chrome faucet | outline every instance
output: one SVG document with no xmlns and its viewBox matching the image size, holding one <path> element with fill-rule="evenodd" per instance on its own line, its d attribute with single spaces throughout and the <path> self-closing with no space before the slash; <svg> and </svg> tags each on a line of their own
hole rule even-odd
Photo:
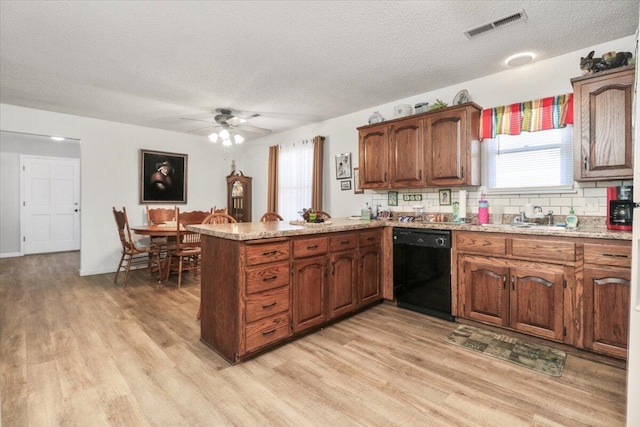
<svg viewBox="0 0 640 427">
<path fill-rule="evenodd" d="M 553 210 L 549 210 L 547 214 L 548 220 L 548 224 L 549 226 L 553 226 Z"/>
</svg>

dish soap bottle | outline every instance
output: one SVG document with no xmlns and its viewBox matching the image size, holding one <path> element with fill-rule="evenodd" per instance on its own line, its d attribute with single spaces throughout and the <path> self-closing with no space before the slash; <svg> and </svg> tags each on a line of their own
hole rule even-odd
<svg viewBox="0 0 640 427">
<path fill-rule="evenodd" d="M 489 217 L 488 210 L 488 201 L 484 199 L 484 195 L 482 195 L 480 200 L 478 202 L 478 224 L 487 224 L 488 222 Z"/>
<path fill-rule="evenodd" d="M 573 207 L 572 208 L 571 206 L 569 215 L 567 216 L 565 220 L 567 228 L 576 228 L 578 223 L 578 217 L 575 215 Z"/>
</svg>

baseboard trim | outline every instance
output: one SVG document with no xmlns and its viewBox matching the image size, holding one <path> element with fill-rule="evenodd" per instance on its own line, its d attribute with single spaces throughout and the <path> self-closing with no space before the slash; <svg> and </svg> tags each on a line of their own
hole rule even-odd
<svg viewBox="0 0 640 427">
<path fill-rule="evenodd" d="M 9 252 L 5 253 L 0 253 L 0 258 L 6 258 L 19 257 L 24 255 L 20 252 Z"/>
</svg>

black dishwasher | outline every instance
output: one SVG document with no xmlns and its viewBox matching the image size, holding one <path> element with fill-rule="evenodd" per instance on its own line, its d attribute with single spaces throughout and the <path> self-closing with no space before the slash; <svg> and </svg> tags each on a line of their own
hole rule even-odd
<svg viewBox="0 0 640 427">
<path fill-rule="evenodd" d="M 393 267 L 394 297 L 399 307 L 438 317 L 450 321 L 454 321 L 451 310 L 451 232 L 447 230 L 431 230 L 400 228 L 394 228 L 393 235 Z"/>
</svg>

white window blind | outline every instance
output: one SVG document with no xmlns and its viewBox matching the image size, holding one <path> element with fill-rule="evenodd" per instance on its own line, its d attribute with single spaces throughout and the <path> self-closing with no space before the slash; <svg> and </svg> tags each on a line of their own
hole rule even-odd
<svg viewBox="0 0 640 427">
<path fill-rule="evenodd" d="M 519 135 L 499 135 L 495 138 L 483 140 L 484 185 L 490 190 L 533 189 L 542 187 L 547 190 L 569 186 L 573 185 L 572 138 L 573 125 L 569 125 L 563 128 L 532 132 L 523 132 Z"/>
<path fill-rule="evenodd" d="M 302 141 L 291 144 L 285 144 L 281 145 L 279 150 L 278 179 L 278 213 L 287 221 L 301 219 L 298 212 L 305 208 L 311 208 L 313 169 L 313 141 Z"/>
</svg>

